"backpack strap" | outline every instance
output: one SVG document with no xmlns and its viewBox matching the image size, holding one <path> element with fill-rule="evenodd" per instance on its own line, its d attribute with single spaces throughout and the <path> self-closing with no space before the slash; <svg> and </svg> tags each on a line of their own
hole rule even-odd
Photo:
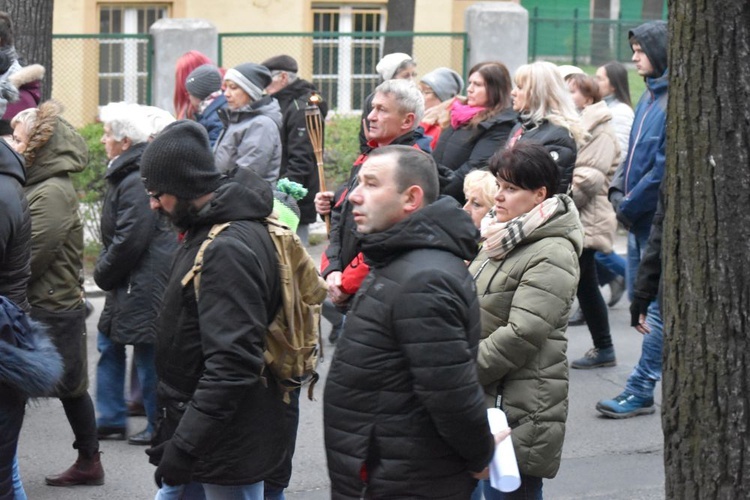
<svg viewBox="0 0 750 500">
<path fill-rule="evenodd" d="M 220 233 L 232 223 L 230 222 L 221 223 L 213 225 L 206 238 L 202 243 L 196 255 L 193 266 L 184 276 L 181 281 L 182 286 L 184 287 L 193 280 L 196 297 L 196 301 L 199 297 L 199 290 L 200 276 L 202 269 L 204 254 L 208 246 L 218 235 Z"/>
</svg>

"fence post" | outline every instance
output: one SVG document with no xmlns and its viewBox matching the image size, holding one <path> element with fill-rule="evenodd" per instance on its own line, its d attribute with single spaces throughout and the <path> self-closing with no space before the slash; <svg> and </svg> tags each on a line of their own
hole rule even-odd
<svg viewBox="0 0 750 500">
<path fill-rule="evenodd" d="M 532 30 L 532 39 L 531 56 L 530 61 L 536 60 L 538 39 L 537 38 L 538 34 L 539 14 L 539 7 L 535 6 L 533 10 L 533 17 L 530 21 L 530 27 Z"/>
<path fill-rule="evenodd" d="M 622 52 L 622 10 L 620 10 L 618 14 L 617 24 L 616 45 L 616 60 L 620 61 L 622 57 L 621 50 Z"/>
<path fill-rule="evenodd" d="M 163 109 L 174 112 L 172 101 L 175 83 L 174 79 L 176 62 L 179 57 L 190 50 L 199 50 L 215 62 L 217 53 L 217 29 L 209 21 L 202 19 L 162 19 L 157 21 L 151 26 L 150 31 L 154 46 L 154 56 L 151 67 L 153 87 L 152 104 Z"/>
<path fill-rule="evenodd" d="M 572 63 L 575 67 L 577 65 L 578 45 L 578 25 L 579 9 L 575 7 L 574 11 L 573 28 L 573 46 Z"/>
<path fill-rule="evenodd" d="M 469 34 L 471 47 L 470 58 L 470 66 L 483 61 L 495 60 L 503 61 L 512 75 L 518 67 L 528 62 L 528 32 L 529 24 L 528 11 L 518 4 L 511 2 L 479 2 L 465 9 L 465 31 Z"/>
</svg>

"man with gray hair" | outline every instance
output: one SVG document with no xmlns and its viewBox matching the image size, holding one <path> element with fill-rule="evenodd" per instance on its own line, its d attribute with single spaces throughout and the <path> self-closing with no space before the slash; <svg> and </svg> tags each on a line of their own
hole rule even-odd
<svg viewBox="0 0 750 500">
<path fill-rule="evenodd" d="M 329 245 L 322 258 L 321 273 L 328 283 L 330 301 L 341 310 L 345 312 L 349 298 L 357 292 L 369 269 L 358 250 L 357 240 L 354 234 L 355 224 L 348 195 L 358 184 L 357 175 L 362 165 L 375 148 L 390 145 L 403 145 L 417 148 L 414 131 L 424 115 L 424 98 L 416 85 L 412 81 L 395 79 L 383 82 L 376 88 L 372 103 L 372 111 L 366 116 L 369 123 L 368 142 L 368 149 L 357 158 L 351 171 L 349 181 L 338 189 L 336 193 L 328 191 L 318 193 L 315 198 L 316 211 L 323 216 L 331 214 L 331 228 L 329 238 Z M 332 332 L 334 342 L 341 325 L 333 324 L 340 327 Z"/>
<path fill-rule="evenodd" d="M 320 189 L 316 158 L 307 130 L 305 112 L 309 98 L 318 92 L 316 87 L 311 83 L 298 77 L 298 65 L 295 59 L 287 55 L 277 55 L 260 63 L 271 71 L 272 81 L 266 88 L 266 92 L 278 101 L 282 115 L 281 135 L 282 151 L 279 178 L 285 177 L 304 186 L 309 192 L 298 203 L 301 215 L 297 233 L 306 245 L 308 240 L 308 225 L 316 221 L 314 199 L 316 194 Z M 323 100 L 319 106 L 322 120 L 324 120 L 329 107 Z"/>
</svg>

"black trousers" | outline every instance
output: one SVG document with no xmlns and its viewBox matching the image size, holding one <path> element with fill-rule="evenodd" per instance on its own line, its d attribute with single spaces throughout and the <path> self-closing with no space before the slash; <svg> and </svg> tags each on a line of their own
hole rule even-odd
<svg viewBox="0 0 750 500">
<path fill-rule="evenodd" d="M 579 260 L 580 276 L 577 294 L 579 304 L 593 341 L 594 347 L 601 349 L 607 348 L 612 346 L 607 306 L 602 296 L 598 282 L 595 259 L 594 257 L 596 250 L 592 249 L 584 249 Z"/>
</svg>

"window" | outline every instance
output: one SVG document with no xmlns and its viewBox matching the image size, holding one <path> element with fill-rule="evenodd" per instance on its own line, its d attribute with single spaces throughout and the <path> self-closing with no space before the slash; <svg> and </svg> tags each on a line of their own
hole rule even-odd
<svg viewBox="0 0 750 500">
<path fill-rule="evenodd" d="M 375 67 L 380 58 L 383 42 L 382 37 L 342 36 L 314 37 L 313 48 L 313 81 L 330 106 L 341 112 L 349 112 L 361 109 L 366 98 L 378 84 L 380 78 L 375 71 Z M 343 6 L 339 8 L 313 8 L 314 32 L 364 33 L 379 33 L 385 30 L 385 7 L 359 7 Z"/>
<path fill-rule="evenodd" d="M 123 101 L 145 104 L 148 91 L 147 87 L 148 81 L 148 37 L 141 38 L 112 38 L 100 40 L 99 61 L 99 105 L 104 105 L 110 102 Z M 150 26 L 156 21 L 168 16 L 168 5 L 164 4 L 127 6 L 119 5 L 100 5 L 100 34 L 148 34 Z"/>
</svg>

